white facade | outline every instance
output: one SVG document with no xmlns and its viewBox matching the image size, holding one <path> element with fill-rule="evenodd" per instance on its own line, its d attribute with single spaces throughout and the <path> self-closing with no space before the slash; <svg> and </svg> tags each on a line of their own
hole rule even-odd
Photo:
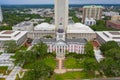
<svg viewBox="0 0 120 80">
<path fill-rule="evenodd" d="M 64 28 L 65 31 L 68 25 L 68 0 L 54 0 L 55 2 L 55 21 L 56 31 L 60 26 Z"/>
<path fill-rule="evenodd" d="M 78 33 L 95 33 L 90 27 L 85 25 L 81 23 L 74 23 L 76 24 L 71 24 L 67 25 L 67 28 L 66 33 L 73 33 L 71 34 Z M 55 31 L 55 25 L 50 24 L 46 23 L 42 23 L 34 27 L 34 31 Z M 59 27 L 61 28 L 60 25 Z"/>
<path fill-rule="evenodd" d="M 0 34 L 0 47 L 4 47 L 4 43 L 7 41 L 13 40 L 18 44 L 16 45 L 21 45 L 24 41 L 25 43 L 25 41 L 27 38 L 27 32 L 25 31 L 10 31 L 4 30 L 6 31 L 1 31 Z"/>
<path fill-rule="evenodd" d="M 3 20 L 2 10 L 0 6 L 0 22 L 4 21 Z"/>
<path fill-rule="evenodd" d="M 98 31 L 96 32 L 97 34 L 97 39 L 101 44 L 109 41 L 114 41 L 118 43 L 120 46 L 120 31 Z"/>
<path fill-rule="evenodd" d="M 76 38 L 84 38 L 88 40 L 89 41 L 90 40 L 94 40 L 92 39 L 96 38 L 96 34 L 95 33 L 90 27 L 80 23 L 76 23 L 74 24 L 70 24 L 67 26 L 67 30 L 66 31 L 64 30 L 66 36 L 65 37 L 69 39 Z M 45 36 L 49 35 L 53 37 L 54 38 L 56 38 L 56 34 L 55 25 L 53 25 L 46 23 L 42 23 L 40 24 L 35 27 L 34 26 L 34 31 L 29 31 L 27 35 L 28 35 L 29 38 L 35 39 L 39 39 L 44 37 Z"/>
<path fill-rule="evenodd" d="M 12 30 L 19 31 L 17 30 L 22 31 L 33 31 L 33 23 L 31 22 L 22 22 L 12 27 Z"/>
<path fill-rule="evenodd" d="M 42 39 L 37 39 L 33 40 L 32 44 L 34 45 L 35 44 L 41 41 L 47 44 L 48 48 L 48 52 L 53 53 L 51 52 L 55 52 L 59 55 L 60 54 L 64 54 L 68 53 L 72 52 L 70 53 L 84 54 L 84 48 L 87 41 L 84 39 L 65 39 L 65 41 L 60 39 L 61 40 L 53 39 L 46 39 L 40 38 Z"/>
<path fill-rule="evenodd" d="M 73 43 L 66 45 L 66 43 L 58 42 L 57 44 L 53 46 L 53 44 L 48 44 L 49 48 L 48 46 L 48 52 L 52 52 L 50 53 L 54 52 L 58 53 L 61 54 L 59 53 L 64 53 L 64 54 L 68 52 L 71 53 L 84 54 L 84 46 L 85 44 L 80 43 L 82 44 L 75 44 Z"/>
<path fill-rule="evenodd" d="M 103 12 L 102 14 L 106 16 L 118 16 L 119 14 L 119 12 L 115 12 L 112 11 L 108 12 Z"/>
<path fill-rule="evenodd" d="M 88 19 L 87 17 L 84 22 L 85 25 L 91 26 L 96 24 L 96 20 L 92 18 Z"/>
</svg>

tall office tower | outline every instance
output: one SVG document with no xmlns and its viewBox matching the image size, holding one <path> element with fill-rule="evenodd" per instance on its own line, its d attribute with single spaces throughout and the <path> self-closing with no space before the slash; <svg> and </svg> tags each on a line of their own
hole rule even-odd
<svg viewBox="0 0 120 80">
<path fill-rule="evenodd" d="M 103 7 L 101 6 L 97 6 L 91 5 L 93 6 L 84 6 L 83 9 L 83 17 L 82 21 L 84 24 L 85 19 L 88 18 L 88 19 L 92 18 L 96 20 L 100 20 L 102 15 L 102 11 Z"/>
<path fill-rule="evenodd" d="M 64 30 L 65 31 L 66 31 L 68 24 L 68 0 L 55 0 L 55 26 L 57 31 L 59 28 L 63 28 Z"/>
<path fill-rule="evenodd" d="M 0 22 L 2 22 L 3 18 L 1 7 L 0 8 Z"/>
</svg>

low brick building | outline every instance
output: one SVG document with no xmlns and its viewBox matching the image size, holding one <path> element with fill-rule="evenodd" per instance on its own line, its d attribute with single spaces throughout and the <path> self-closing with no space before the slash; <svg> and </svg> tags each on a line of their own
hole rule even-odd
<svg viewBox="0 0 120 80">
<path fill-rule="evenodd" d="M 116 29 L 120 29 L 120 21 L 118 20 L 109 20 L 108 22 L 107 20 L 106 26 L 112 28 Z"/>
</svg>

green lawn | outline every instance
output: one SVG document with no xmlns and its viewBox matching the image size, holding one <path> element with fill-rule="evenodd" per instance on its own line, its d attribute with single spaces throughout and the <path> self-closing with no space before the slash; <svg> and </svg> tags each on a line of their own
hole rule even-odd
<svg viewBox="0 0 120 80">
<path fill-rule="evenodd" d="M 18 50 L 18 51 L 21 50 L 27 50 L 28 47 L 27 47 L 23 45 L 24 46 L 20 46 Z"/>
<path fill-rule="evenodd" d="M 5 74 L 8 68 L 7 66 L 1 66 L 0 69 L 0 73 L 1 73 Z"/>
<path fill-rule="evenodd" d="M 48 80 L 70 80 L 68 79 L 73 80 L 73 79 L 78 80 L 85 79 L 94 78 L 95 76 L 91 74 L 87 74 L 86 72 L 67 72 L 63 74 L 55 74 Z"/>
<path fill-rule="evenodd" d="M 73 79 L 77 80 L 88 79 L 95 78 L 95 74 L 90 72 L 88 73 L 84 71 L 80 71 L 82 72 L 78 71 L 78 72 L 67 72 L 63 74 L 59 74 L 53 73 L 53 75 L 51 76 L 52 77 L 47 80 L 75 80 Z M 65 68 L 83 68 L 82 64 L 83 60 L 77 59 L 71 57 L 67 57 L 64 62 Z M 54 69 L 55 69 L 56 65 L 56 61 L 54 57 L 49 55 L 49 56 L 44 59 L 43 58 L 43 62 L 47 63 L 46 64 Z M 28 68 L 32 65 L 30 64 L 26 64 L 25 63 L 24 68 Z M 38 59 L 37 61 L 39 61 Z"/>
<path fill-rule="evenodd" d="M 0 78 L 0 80 L 5 80 L 5 78 Z"/>
<path fill-rule="evenodd" d="M 55 58 L 51 57 L 48 57 L 44 59 L 44 61 L 46 64 L 54 69 L 55 69 L 56 65 L 56 61 Z"/>
<path fill-rule="evenodd" d="M 3 52 L 0 52 L 0 56 L 2 53 Z"/>
<path fill-rule="evenodd" d="M 46 58 L 42 61 L 46 63 L 46 64 L 54 69 L 55 69 L 56 65 L 56 61 L 55 58 L 52 57 L 48 57 Z M 26 63 L 28 64 L 24 64 L 23 68 L 28 69 L 32 66 L 33 66 L 32 63 Z M 35 60 L 38 61 L 40 60 Z"/>
<path fill-rule="evenodd" d="M 81 66 L 82 60 L 80 60 L 70 57 L 66 58 L 66 59 L 64 63 L 65 68 L 82 68 L 82 64 Z"/>
<path fill-rule="evenodd" d="M 26 63 L 28 64 L 24 64 L 23 67 L 25 69 L 30 69 L 32 65 L 32 63 Z"/>
</svg>

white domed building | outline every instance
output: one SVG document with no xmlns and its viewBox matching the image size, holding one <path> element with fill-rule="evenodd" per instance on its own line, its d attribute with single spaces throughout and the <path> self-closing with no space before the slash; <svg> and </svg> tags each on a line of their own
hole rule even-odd
<svg viewBox="0 0 120 80">
<path fill-rule="evenodd" d="M 81 23 L 76 23 L 74 24 L 69 24 L 66 29 L 65 34 L 66 32 L 66 38 L 72 39 L 75 38 L 84 38 L 89 41 L 95 39 L 96 38 L 96 34 L 95 33 L 90 27 L 85 25 Z M 28 33 L 28 37 L 34 39 L 38 39 L 42 38 L 46 36 L 50 36 L 54 38 L 56 38 L 56 30 L 57 32 L 55 25 L 47 23 L 42 23 L 34 27 L 34 31 L 32 31 Z"/>
<path fill-rule="evenodd" d="M 86 42 L 92 40 L 96 38 L 96 34 L 95 33 L 90 27 L 83 24 L 79 23 L 68 24 L 68 0 L 55 0 L 55 25 L 46 23 L 42 23 L 34 27 L 34 31 L 29 32 L 28 36 L 30 36 L 28 37 L 34 39 L 32 43 L 33 45 L 37 43 L 42 41 L 43 42 L 47 44 L 48 46 L 48 52 L 56 52 L 57 56 L 60 57 L 65 56 L 63 55 L 67 52 L 74 52 L 78 54 L 83 54 L 84 52 L 84 47 L 86 43 Z M 52 36 L 50 37 L 48 39 L 48 36 Z"/>
<path fill-rule="evenodd" d="M 55 25 L 54 25 L 47 23 L 40 23 L 42 24 L 38 24 L 38 25 L 34 27 L 34 30 L 29 32 L 28 35 L 29 38 L 35 39 L 39 39 L 47 36 L 51 36 L 51 37 L 55 38 L 55 34 L 56 36 L 55 31 Z"/>
<path fill-rule="evenodd" d="M 80 23 L 70 24 L 66 27 L 66 30 L 63 29 L 62 25 L 60 25 L 60 26 L 56 31 L 56 29 L 55 25 L 46 23 L 42 23 L 40 24 L 35 27 L 34 28 L 34 32 L 33 32 L 34 34 L 33 39 L 34 39 L 32 43 L 33 45 L 41 41 L 47 44 L 48 46 L 48 52 L 56 52 L 59 57 L 62 52 L 64 54 L 60 56 L 65 56 L 63 55 L 67 52 L 65 51 L 70 52 L 74 52 L 78 54 L 83 54 L 84 52 L 84 45 L 85 45 L 87 41 L 94 40 L 92 39 L 96 38 L 96 34 L 95 33 L 92 29 L 85 25 Z M 48 38 L 45 36 L 50 36 L 53 38 Z"/>
<path fill-rule="evenodd" d="M 37 31 L 37 30 L 42 31 L 55 31 L 55 25 L 54 25 L 47 23 L 42 23 L 34 27 L 34 30 Z"/>
<path fill-rule="evenodd" d="M 84 38 L 89 41 L 95 39 L 96 38 L 96 34 L 95 33 L 90 27 L 80 23 L 74 23 L 76 24 L 72 24 L 68 25 L 67 32 L 67 38 L 71 38 L 69 39 L 76 38 Z"/>
</svg>

